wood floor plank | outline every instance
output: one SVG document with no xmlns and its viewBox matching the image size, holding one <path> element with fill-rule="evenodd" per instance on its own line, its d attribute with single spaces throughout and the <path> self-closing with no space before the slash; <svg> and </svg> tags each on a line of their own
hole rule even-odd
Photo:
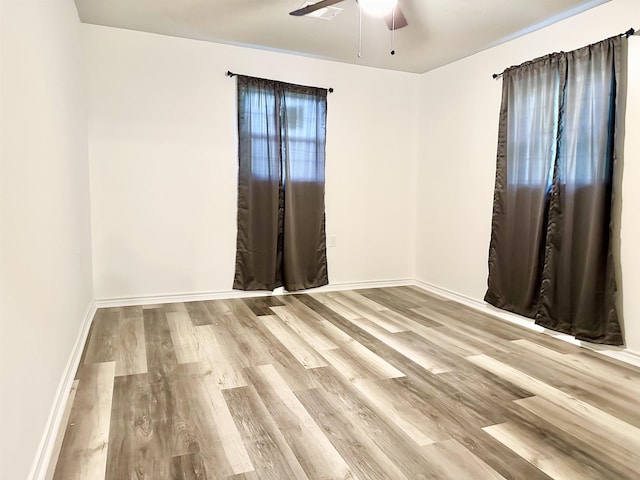
<svg viewBox="0 0 640 480">
<path fill-rule="evenodd" d="M 490 421 L 475 409 L 475 403 L 468 398 L 460 397 L 457 391 L 441 381 L 438 376 L 427 373 L 421 376 L 410 374 L 404 378 L 397 378 L 389 381 L 395 384 L 392 388 L 397 389 L 396 395 L 400 395 L 407 402 L 430 419 L 430 425 L 426 431 L 428 437 L 440 440 L 452 438 L 462 435 L 470 429 L 488 425 Z"/>
<path fill-rule="evenodd" d="M 254 471 L 250 472 L 248 472 L 225 477 L 228 480 L 259 480 L 259 478 L 258 474 Z"/>
<path fill-rule="evenodd" d="M 640 428 L 640 420 L 637 414 L 637 408 L 634 404 L 640 395 L 640 388 L 633 382 L 623 381 L 619 383 L 611 381 L 611 379 L 594 377 L 593 373 L 585 370 L 578 369 L 565 361 L 565 354 L 559 353 L 544 346 L 534 344 L 528 340 L 523 339 L 512 342 L 520 347 L 517 352 L 494 355 L 496 359 L 508 363 L 518 369 L 536 378 L 543 378 L 551 385 L 602 410 L 611 414 L 635 426 Z"/>
<path fill-rule="evenodd" d="M 339 412 L 343 423 L 353 429 L 361 432 L 360 442 L 373 442 L 373 447 L 390 460 L 395 467 L 406 477 L 412 479 L 417 479 L 438 477 L 440 472 L 433 468 L 422 454 L 421 448 L 399 428 L 395 422 L 387 423 L 384 417 L 379 415 L 369 405 L 366 398 L 350 383 L 331 368 L 313 370 L 322 379 L 320 388 L 316 390 L 317 394 L 334 411 Z M 343 455 L 346 461 L 350 460 Z"/>
<path fill-rule="evenodd" d="M 245 327 L 245 322 L 241 320 L 234 314 L 221 315 L 218 324 L 207 326 L 212 333 L 203 328 L 199 328 L 199 335 L 212 335 L 216 342 L 211 352 L 214 359 L 223 360 L 227 350 L 231 353 L 232 362 L 242 368 L 273 362 L 274 360 L 271 350 L 271 343 L 277 342 L 262 324 L 262 331 L 256 327 L 250 328 Z M 265 336 L 265 331 L 269 334 L 270 339 Z"/>
<path fill-rule="evenodd" d="M 104 478 L 106 468 L 113 386 L 115 374 L 115 362 L 103 362 L 84 365 L 79 374 L 78 385 L 53 479 L 56 480 L 71 480 L 100 479 Z"/>
<path fill-rule="evenodd" d="M 638 472 L 637 468 L 628 468 L 627 464 L 622 464 L 612 461 L 608 456 L 604 454 L 599 443 L 607 440 L 605 431 L 600 442 L 593 444 L 586 442 L 547 420 L 543 419 L 513 402 L 512 407 L 512 415 L 508 421 L 522 429 L 532 433 L 532 435 L 540 438 L 551 448 L 568 455 L 575 461 L 594 472 L 594 476 L 598 478 L 609 478 L 619 480 L 636 480 Z"/>
<path fill-rule="evenodd" d="M 306 409 L 320 426 L 329 440 L 344 459 L 357 477 L 364 479 L 382 480 L 395 479 L 409 479 L 358 426 L 347 419 L 341 412 L 334 409 L 331 403 L 327 401 L 320 391 L 311 389 L 295 393 Z"/>
<path fill-rule="evenodd" d="M 325 306 L 327 308 L 331 310 L 336 314 L 341 316 L 347 319 L 353 319 L 362 317 L 362 314 L 358 312 L 352 308 L 348 306 L 344 305 L 333 298 L 324 293 L 314 293 L 307 296 L 309 297 Z"/>
<path fill-rule="evenodd" d="M 274 362 L 274 355 L 279 355 L 283 349 L 280 344 L 241 299 L 233 299 L 224 301 L 231 308 L 231 313 L 220 316 L 216 328 L 216 333 L 220 330 L 225 329 L 227 336 L 227 340 L 233 345 L 239 361 L 241 361 L 242 367 L 249 367 Z"/>
<path fill-rule="evenodd" d="M 165 314 L 170 313 L 177 313 L 175 312 L 187 313 L 187 310 L 185 304 L 181 302 L 177 302 L 179 303 L 166 303 L 161 306 L 161 309 Z"/>
<path fill-rule="evenodd" d="M 267 315 L 273 315 L 274 313 L 271 309 L 271 307 L 276 306 L 283 306 L 284 304 L 276 297 L 270 296 L 272 297 L 262 297 L 244 298 L 243 300 L 245 303 L 254 314 L 258 316 Z"/>
<path fill-rule="evenodd" d="M 208 311 L 215 317 L 218 315 L 222 315 L 231 313 L 231 310 L 224 300 L 204 300 L 203 303 Z"/>
<path fill-rule="evenodd" d="M 45 476 L 45 480 L 52 480 L 55 472 L 55 468 L 59 458 L 64 436 L 64 429 L 61 428 L 58 433 L 53 448 L 50 463 L 47 468 L 47 471 Z M 60 424 L 62 426 L 68 425 L 71 413 L 71 409 L 74 402 L 79 380 L 75 378 L 71 388 Z"/>
<path fill-rule="evenodd" d="M 156 428 L 157 419 L 163 420 L 159 414 L 147 374 L 116 377 L 114 384 L 110 424 L 109 445 L 105 479 L 112 480 L 127 478 L 135 478 L 149 480 L 157 478 L 166 479 L 170 477 L 170 466 L 162 447 L 165 443 L 160 437 L 162 430 Z"/>
<path fill-rule="evenodd" d="M 315 299 L 308 296 L 301 295 L 301 300 L 322 314 L 334 331 L 339 331 L 342 335 L 346 335 L 348 339 L 354 340 L 366 347 L 387 362 L 396 368 L 400 367 L 405 374 L 411 374 L 419 378 L 427 372 L 419 365 L 410 360 L 400 352 L 392 348 L 372 335 L 348 320 L 329 309 Z"/>
<path fill-rule="evenodd" d="M 245 307 L 226 316 L 222 316 L 220 324 L 209 327 L 215 330 L 216 338 L 220 338 L 219 343 L 225 350 L 225 358 L 235 358 L 241 367 L 251 367 L 266 364 L 273 364 L 289 385 L 295 390 L 314 387 L 314 379 L 306 373 L 306 369 L 288 352 L 258 319 L 258 317 Z M 314 317 L 314 313 L 302 304 L 297 303 L 294 299 L 297 295 L 291 295 L 281 302 L 294 311 L 296 316 L 304 315 L 306 324 L 311 324 L 316 320 L 320 322 L 322 317 Z M 236 321 L 236 315 L 240 315 L 241 322 Z M 252 321 L 255 325 L 252 329 L 250 326 Z"/>
<path fill-rule="evenodd" d="M 299 362 L 283 364 L 277 361 L 271 364 L 278 372 L 292 391 L 298 391 L 313 388 L 317 388 L 317 380 L 312 373 L 312 369 L 307 369 L 297 363 Z"/>
<path fill-rule="evenodd" d="M 339 349 L 323 351 L 324 358 L 336 368 L 342 375 L 351 380 L 356 379 L 376 379 L 393 378 L 405 376 L 404 372 L 399 370 L 366 347 L 359 343 L 352 340 L 341 344 Z"/>
<path fill-rule="evenodd" d="M 328 365 L 327 361 L 302 338 L 276 315 L 263 315 L 258 318 L 266 327 L 303 367 L 308 368 L 316 368 Z"/>
<path fill-rule="evenodd" d="M 287 303 L 291 302 L 290 304 L 300 309 L 302 313 L 310 312 L 312 318 L 314 318 L 318 321 L 328 321 L 334 324 L 333 320 L 340 322 L 348 319 L 347 317 L 343 316 L 338 312 L 330 308 L 316 298 L 317 294 L 302 294 L 298 295 L 292 296 L 291 300 L 287 300 Z M 353 318 L 359 318 L 358 314 L 351 311 Z"/>
<path fill-rule="evenodd" d="M 592 373 L 599 378 L 603 378 L 623 387 L 637 390 L 640 383 L 640 368 L 628 364 L 624 364 L 614 359 L 607 358 L 584 349 L 577 353 L 566 354 L 565 358 L 568 364 L 579 370 Z"/>
<path fill-rule="evenodd" d="M 381 311 L 388 310 L 388 308 L 382 304 L 378 303 L 363 295 L 356 290 L 345 290 L 337 292 L 341 298 L 347 298 L 352 300 L 355 305 L 361 305 L 366 307 L 371 310 L 376 311 Z"/>
<path fill-rule="evenodd" d="M 193 324 L 191 318 L 187 312 L 169 312 L 164 315 L 166 315 L 177 360 L 180 364 L 200 362 L 204 358 L 205 354 L 204 350 L 201 346 L 196 332 L 196 328 Z"/>
<path fill-rule="evenodd" d="M 143 479 L 167 479 L 176 476 L 173 458 L 178 457 L 192 458 L 190 454 L 198 454 L 193 468 L 205 478 L 213 479 L 253 470 L 228 411 L 219 391 L 216 396 L 210 392 L 216 388 L 207 388 L 207 378 L 191 365 L 180 365 L 171 374 L 170 391 L 173 401 L 167 403 L 162 392 L 158 395 L 158 384 L 150 384 L 148 375 L 119 377 L 116 381 L 114 393 L 114 405 L 111 423 L 112 429 L 106 479 L 136 478 Z"/>
<path fill-rule="evenodd" d="M 388 308 L 396 307 L 400 309 L 405 308 L 415 308 L 422 305 L 422 298 L 416 297 L 409 298 L 408 294 L 403 291 L 400 287 L 390 287 L 388 288 L 367 288 L 354 290 L 355 293 L 366 297 Z"/>
<path fill-rule="evenodd" d="M 346 344 L 355 341 L 373 352 L 378 356 L 397 369 L 401 366 L 403 372 L 407 367 L 410 369 L 414 368 L 412 362 L 408 365 L 406 357 L 358 326 L 309 295 L 298 295 L 299 301 L 315 312 L 324 319 L 321 323 L 321 327 L 332 340 L 339 345 Z"/>
<path fill-rule="evenodd" d="M 461 338 L 451 329 L 445 326 L 439 327 L 424 327 L 421 329 L 411 329 L 423 337 L 439 344 L 446 348 L 450 352 L 455 355 L 462 357 L 470 356 L 476 354 L 487 353 L 485 348 L 467 339 Z"/>
<path fill-rule="evenodd" d="M 282 434 L 277 425 L 260 399 L 253 386 L 223 390 L 224 397 L 257 473 L 258 477 L 262 479 L 280 479 L 284 478 L 301 479 L 308 478 Z"/>
<path fill-rule="evenodd" d="M 378 325 L 365 318 L 358 318 L 349 320 L 354 324 L 366 331 L 387 345 L 408 358 L 425 369 L 433 373 L 440 373 L 449 371 L 455 368 L 455 366 L 446 361 L 442 361 L 440 357 L 430 354 L 424 344 L 422 345 L 416 342 L 414 338 L 397 334 L 392 334 L 384 330 Z"/>
<path fill-rule="evenodd" d="M 333 350 L 353 340 L 348 334 L 336 326 L 314 309 L 319 307 L 323 309 L 331 315 L 344 319 L 337 314 L 320 303 L 304 294 L 292 295 L 282 299 L 286 306 L 286 311 L 278 308 L 274 308 L 277 313 L 282 315 L 294 330 L 300 334 L 304 338 L 321 353 L 327 350 Z"/>
<path fill-rule="evenodd" d="M 615 429 L 617 438 L 635 451 L 640 451 L 640 429 L 622 420 L 564 392 L 559 389 L 541 381 L 503 363 L 484 355 L 468 357 L 468 359 L 480 366 L 539 396 L 560 407 L 590 419 L 590 421 L 598 424 L 600 428 Z"/>
<path fill-rule="evenodd" d="M 210 375 L 211 379 L 219 389 L 235 388 L 248 385 L 247 381 L 243 372 L 240 356 L 236 355 L 237 350 L 228 332 L 224 329 L 216 328 L 210 325 L 207 325 L 194 328 L 197 341 L 202 347 L 202 351 L 203 357 L 201 362 L 205 369 L 204 373 Z"/>
<path fill-rule="evenodd" d="M 429 462 L 438 467 L 440 471 L 445 472 L 446 478 L 451 480 L 470 479 L 497 480 L 505 480 L 505 478 L 485 463 L 455 440 L 448 440 L 424 447 L 425 454 Z"/>
<path fill-rule="evenodd" d="M 393 321 L 397 324 L 402 326 L 401 331 L 410 331 L 430 340 L 432 330 L 438 327 L 428 326 L 416 320 L 416 316 L 409 317 L 389 309 L 386 309 L 379 311 L 379 315 L 383 316 Z"/>
<path fill-rule="evenodd" d="M 315 321 L 319 322 L 325 320 L 325 317 L 309 306 L 307 300 L 310 298 L 308 294 L 301 294 L 287 295 L 280 297 L 283 304 L 289 308 L 297 317 L 303 319 L 309 323 Z M 314 300 L 312 304 L 320 303 Z"/>
<path fill-rule="evenodd" d="M 468 326 L 470 324 L 475 326 L 478 333 L 485 333 L 497 338 L 504 340 L 508 340 L 529 339 L 546 346 L 547 348 L 554 349 L 562 353 L 576 353 L 580 351 L 581 347 L 571 344 L 548 335 L 540 335 L 540 333 L 520 326 L 486 312 L 481 311 L 467 306 L 454 303 L 435 303 L 425 308 L 443 312 L 448 317 L 448 323 L 456 326 L 460 328 Z"/>
<path fill-rule="evenodd" d="M 358 318 L 365 318 L 388 332 L 393 333 L 407 331 L 408 327 L 394 320 L 388 316 L 384 316 L 384 311 L 390 311 L 386 307 L 379 305 L 363 296 L 355 297 L 343 292 L 334 292 L 325 294 L 336 303 L 331 303 L 330 307 L 339 304 L 348 309 L 358 314 Z M 371 304 L 375 305 L 373 308 Z"/>
<path fill-rule="evenodd" d="M 277 306 L 270 309 L 292 330 L 301 338 L 305 339 L 314 349 L 320 352 L 326 350 L 338 348 L 338 345 L 332 341 L 323 333 L 318 321 L 309 322 L 297 315 L 296 310 L 288 306 Z"/>
<path fill-rule="evenodd" d="M 636 372 L 629 369 L 622 370 L 606 363 L 587 361 L 588 357 L 577 354 L 568 354 L 562 353 L 526 339 L 512 341 L 521 349 L 526 351 L 547 363 L 553 362 L 574 377 L 578 376 L 587 385 L 591 382 L 603 382 L 606 386 L 606 390 L 614 392 L 615 396 L 628 396 L 628 400 L 640 397 L 640 371 Z M 598 372 L 599 376 L 594 376 L 594 371 Z"/>
<path fill-rule="evenodd" d="M 144 332 L 143 311 L 141 307 L 123 307 L 120 312 L 120 316 L 117 329 L 117 345 L 115 358 L 116 364 L 116 376 L 139 374 L 147 373 L 146 341 Z"/>
<path fill-rule="evenodd" d="M 440 302 L 451 302 L 451 300 L 445 298 L 434 294 L 414 285 L 406 285 L 404 286 L 392 287 L 384 290 L 389 294 L 394 296 L 401 300 L 403 305 L 410 307 L 415 304 L 420 305 L 427 303 Z"/>
<path fill-rule="evenodd" d="M 236 351 L 240 350 L 244 354 L 248 353 L 247 358 L 243 359 L 242 367 L 251 367 L 266 364 L 273 364 L 286 379 L 289 384 L 296 390 L 301 388 L 309 388 L 309 383 L 313 383 L 312 379 L 299 369 L 300 363 L 282 345 L 246 306 L 235 304 L 236 311 L 229 317 L 226 327 L 231 333 L 237 346 Z M 297 302 L 294 297 L 299 295 L 292 295 L 282 301 L 288 306 L 295 308 L 296 315 L 309 314 L 304 320 L 311 323 L 314 319 L 323 324 L 322 318 L 302 304 Z M 294 379 L 290 373 L 299 372 L 298 379 Z M 295 385 L 296 380 L 300 380 L 300 385 Z M 307 383 L 306 387 L 302 385 Z"/>
<path fill-rule="evenodd" d="M 479 340 L 486 342 L 490 345 L 495 344 L 503 347 L 503 350 L 508 350 L 512 345 L 508 342 L 522 338 L 524 333 L 519 331 L 516 335 L 511 329 L 505 328 L 494 319 L 489 319 L 478 314 L 474 311 L 465 311 L 465 315 L 461 315 L 459 310 L 452 306 L 442 307 L 438 307 L 434 305 L 430 305 L 414 309 L 415 312 L 420 313 L 443 324 L 455 327 L 457 331 L 463 332 L 475 337 Z M 470 318 L 465 318 L 466 314 Z M 478 328 L 481 324 L 482 328 Z"/>
<path fill-rule="evenodd" d="M 631 445 L 619 440 L 617 430 L 612 426 L 595 423 L 590 419 L 575 412 L 561 407 L 541 397 L 536 396 L 514 401 L 516 404 L 537 416 L 542 420 L 546 421 L 572 435 L 581 442 L 596 446 L 599 452 L 608 463 L 624 467 L 627 472 L 640 472 L 640 452 Z"/>
<path fill-rule="evenodd" d="M 404 387 L 405 391 L 417 392 L 416 396 L 425 396 L 436 402 L 439 406 L 436 411 L 442 410 L 439 415 L 458 417 L 468 423 L 479 427 L 491 424 L 491 420 L 483 415 L 486 410 L 484 405 L 478 406 L 476 399 L 461 396 L 456 389 L 444 382 L 437 380 L 437 375 L 435 376 L 407 358 L 401 353 L 385 344 L 342 317 L 332 314 L 326 316 L 338 327 L 351 335 L 353 339 L 373 350 L 383 359 L 396 367 L 401 366 L 403 371 L 412 380 Z M 428 410 L 432 407 L 428 404 L 421 407 Z M 315 309 L 314 299 L 308 299 Z M 462 365 L 466 363 L 463 358 L 459 360 Z M 456 431 L 464 431 L 464 427 L 459 427 Z M 323 306 L 318 309 L 322 310 Z M 355 374 L 354 378 L 358 378 Z"/>
<path fill-rule="evenodd" d="M 437 441 L 427 436 L 430 431 L 428 419 L 422 415 L 420 411 L 393 395 L 393 390 L 388 388 L 387 384 L 381 382 L 370 380 L 357 380 L 353 382 L 356 388 L 369 400 L 369 404 L 375 410 L 378 415 L 385 416 L 388 420 L 393 422 L 408 436 L 418 445 L 423 446 L 431 444 Z"/>
<path fill-rule="evenodd" d="M 513 343 L 493 337 L 482 332 L 479 334 L 473 329 L 463 329 L 456 325 L 447 325 L 446 322 L 442 322 L 446 324 L 434 328 L 448 333 L 468 348 L 475 349 L 478 353 L 491 354 L 498 352 L 507 352 L 513 350 Z"/>
<path fill-rule="evenodd" d="M 93 331 L 94 332 L 96 328 L 96 323 L 95 321 L 98 314 L 99 308 L 94 316 L 89 327 L 89 331 L 83 348 L 79 364 L 76 370 L 76 374 L 73 380 L 78 380 L 79 371 L 84 364 L 86 359 L 89 348 L 89 346 L 92 342 Z"/>
<path fill-rule="evenodd" d="M 197 452 L 189 454 L 173 457 L 172 462 L 172 478 L 176 480 L 207 480 L 210 478 L 207 474 L 201 458 Z"/>
<path fill-rule="evenodd" d="M 182 395 L 182 403 L 178 402 L 178 410 L 182 425 L 189 427 L 184 429 L 189 438 L 189 444 L 193 447 L 189 451 L 199 453 L 198 460 L 202 469 L 211 478 L 220 478 L 240 473 L 253 472 L 253 467 L 246 450 L 223 397 L 222 392 L 209 376 L 200 374 L 195 368 L 191 374 L 180 377 L 178 381 Z"/>
<path fill-rule="evenodd" d="M 169 376 L 176 368 L 178 363 L 170 332 L 170 328 L 165 314 L 159 309 L 143 310 L 143 318 L 146 344 L 147 367 L 149 375 L 149 380 L 152 384 L 167 380 Z"/>
<path fill-rule="evenodd" d="M 417 311 L 423 304 L 414 303 L 398 297 L 395 293 L 391 293 L 391 290 L 381 289 L 371 289 L 367 290 L 358 290 L 359 293 L 368 298 L 387 307 L 390 310 L 403 316 L 417 320 L 425 326 L 430 327 L 437 327 L 443 325 L 437 321 L 422 314 Z"/>
<path fill-rule="evenodd" d="M 192 322 L 194 326 L 209 325 L 215 322 L 215 317 L 209 310 L 205 302 L 199 301 L 194 301 L 192 302 L 185 302 L 184 305 Z"/>
<path fill-rule="evenodd" d="M 459 394 L 477 398 L 483 403 L 487 405 L 510 404 L 511 401 L 528 397 L 534 395 L 527 389 L 521 387 L 498 375 L 470 362 L 461 362 L 459 367 L 456 371 L 438 375 L 438 380 L 441 386 L 444 384 L 448 385 Z"/>
<path fill-rule="evenodd" d="M 87 364 L 116 361 L 117 357 L 118 341 L 118 330 L 120 319 L 120 313 L 119 309 L 98 309 L 92 324 L 92 331 L 89 339 L 86 353 L 83 364 Z"/>
<path fill-rule="evenodd" d="M 592 479 L 603 480 L 600 473 L 572 458 L 569 452 L 562 452 L 550 446 L 541 436 L 510 422 L 506 423 L 485 427 L 484 430 L 554 479 L 559 480 Z"/>
<path fill-rule="evenodd" d="M 162 310 L 166 308 L 166 305 L 162 303 L 157 303 L 153 304 L 145 304 L 140 307 L 144 310 L 150 310 L 155 309 Z"/>
<path fill-rule="evenodd" d="M 191 409 L 190 400 L 193 390 L 190 383 L 184 381 L 184 377 L 202 369 L 196 364 L 179 364 L 176 355 L 166 314 L 160 308 L 152 310 L 144 310 L 143 314 L 147 349 L 148 379 L 153 401 L 152 418 L 154 431 L 161 441 L 155 446 L 160 449 L 157 455 L 162 457 L 163 465 L 162 474 L 171 468 L 170 457 L 191 453 L 198 450 L 197 426 L 189 415 Z"/>
<path fill-rule="evenodd" d="M 347 464 L 334 447 L 277 371 L 272 365 L 264 365 L 253 369 L 251 377 L 258 393 L 277 424 L 302 467 L 309 478 L 328 480 L 354 478 L 353 474 Z"/>
<path fill-rule="evenodd" d="M 200 377 L 200 384 L 203 389 L 204 395 L 201 400 L 208 409 L 208 416 L 215 425 L 215 430 L 220 446 L 233 475 L 252 472 L 254 468 L 245 446 L 223 395 L 222 391 L 216 384 L 205 377 Z"/>
<path fill-rule="evenodd" d="M 479 429 L 468 429 L 463 435 L 454 435 L 454 439 L 491 468 L 507 479 L 518 480 L 552 480 L 551 477 L 524 458 L 483 430 Z M 478 477 L 471 477 L 475 480 Z"/>
</svg>

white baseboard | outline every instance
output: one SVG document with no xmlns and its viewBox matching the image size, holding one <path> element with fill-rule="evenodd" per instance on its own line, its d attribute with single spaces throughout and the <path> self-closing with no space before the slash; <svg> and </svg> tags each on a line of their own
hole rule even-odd
<svg viewBox="0 0 640 480">
<path fill-rule="evenodd" d="M 638 367 L 640 367 L 640 352 L 635 351 L 627 348 L 601 345 L 577 340 L 573 337 L 569 335 L 556 332 L 545 328 L 535 324 L 533 320 L 513 313 L 498 309 L 487 303 L 441 287 L 436 286 L 420 280 L 416 280 L 413 284 L 429 292 L 460 303 L 490 315 L 516 324 L 538 332 L 544 333 L 559 339 L 588 349 L 604 355 Z"/>
<path fill-rule="evenodd" d="M 95 301 L 96 306 L 100 308 L 147 305 L 212 300 L 279 295 L 288 293 L 279 288 L 273 292 L 265 291 L 249 291 L 231 290 L 193 293 L 164 294 L 135 297 L 124 297 L 100 299 Z M 386 280 L 359 282 L 339 283 L 332 283 L 328 285 L 313 289 L 300 292 L 298 293 L 313 292 L 320 292 L 374 288 L 412 285 L 415 283 L 413 279 L 397 279 L 395 280 Z M 297 292 L 290 292 L 294 294 Z"/>
<path fill-rule="evenodd" d="M 48 418 L 44 433 L 39 445 L 28 479 L 33 480 L 45 480 L 58 435 L 60 431 L 62 420 L 64 416 L 66 403 L 73 384 L 76 371 L 80 362 L 84 346 L 89 332 L 90 326 L 97 309 L 93 300 L 88 307 L 80 328 L 78 335 L 55 395 L 54 402 Z"/>
</svg>

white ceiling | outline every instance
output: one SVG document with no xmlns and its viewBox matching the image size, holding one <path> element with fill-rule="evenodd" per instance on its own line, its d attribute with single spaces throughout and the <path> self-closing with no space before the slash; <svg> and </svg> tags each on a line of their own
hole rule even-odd
<svg viewBox="0 0 640 480">
<path fill-rule="evenodd" d="M 363 15 L 362 54 L 358 59 L 358 7 L 355 0 L 346 0 L 334 6 L 344 10 L 331 21 L 310 18 L 289 16 L 289 12 L 300 7 L 305 0 L 75 0 L 82 22 L 215 42 L 282 51 L 343 62 L 403 71 L 421 73 L 436 68 L 603 3 L 610 0 L 398 0 L 410 25 L 395 32 L 395 56 L 390 56 L 391 34 L 383 20 Z"/>
</svg>

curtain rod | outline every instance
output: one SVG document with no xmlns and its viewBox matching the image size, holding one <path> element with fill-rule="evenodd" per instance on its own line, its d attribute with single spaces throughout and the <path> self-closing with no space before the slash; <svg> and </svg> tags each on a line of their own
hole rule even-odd
<svg viewBox="0 0 640 480">
<path fill-rule="evenodd" d="M 237 76 L 242 74 L 239 74 L 232 72 L 228 70 L 229 71 L 226 71 L 225 75 L 229 77 Z M 333 93 L 334 89 L 331 87 L 326 89 L 329 93 Z"/>
<path fill-rule="evenodd" d="M 624 36 L 628 38 L 631 36 L 638 35 L 640 31 L 635 30 L 634 28 L 631 28 L 625 32 L 620 34 L 619 36 Z M 491 75 L 493 79 L 497 79 L 503 76 L 503 72 L 498 74 L 495 73 Z"/>
</svg>

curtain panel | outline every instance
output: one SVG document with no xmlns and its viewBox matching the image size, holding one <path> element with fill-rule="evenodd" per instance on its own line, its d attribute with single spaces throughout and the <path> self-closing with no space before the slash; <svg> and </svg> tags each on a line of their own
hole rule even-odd
<svg viewBox="0 0 640 480">
<path fill-rule="evenodd" d="M 238 185 L 237 240 L 234 289 L 249 290 L 272 290 L 283 285 L 288 292 L 316 287 L 328 284 L 326 249 L 324 192 L 327 90 L 244 76 L 237 76 L 238 149 L 239 160 Z"/>
<path fill-rule="evenodd" d="M 494 306 L 535 319 L 537 324 L 590 342 L 617 345 L 623 344 L 616 306 L 616 268 L 613 252 L 613 192 L 622 142 L 626 71 L 626 37 L 618 36 L 571 52 L 552 54 L 506 70 L 503 75 L 502 103 L 500 112 L 497 163 L 489 260 L 488 290 L 484 299 Z"/>
</svg>

